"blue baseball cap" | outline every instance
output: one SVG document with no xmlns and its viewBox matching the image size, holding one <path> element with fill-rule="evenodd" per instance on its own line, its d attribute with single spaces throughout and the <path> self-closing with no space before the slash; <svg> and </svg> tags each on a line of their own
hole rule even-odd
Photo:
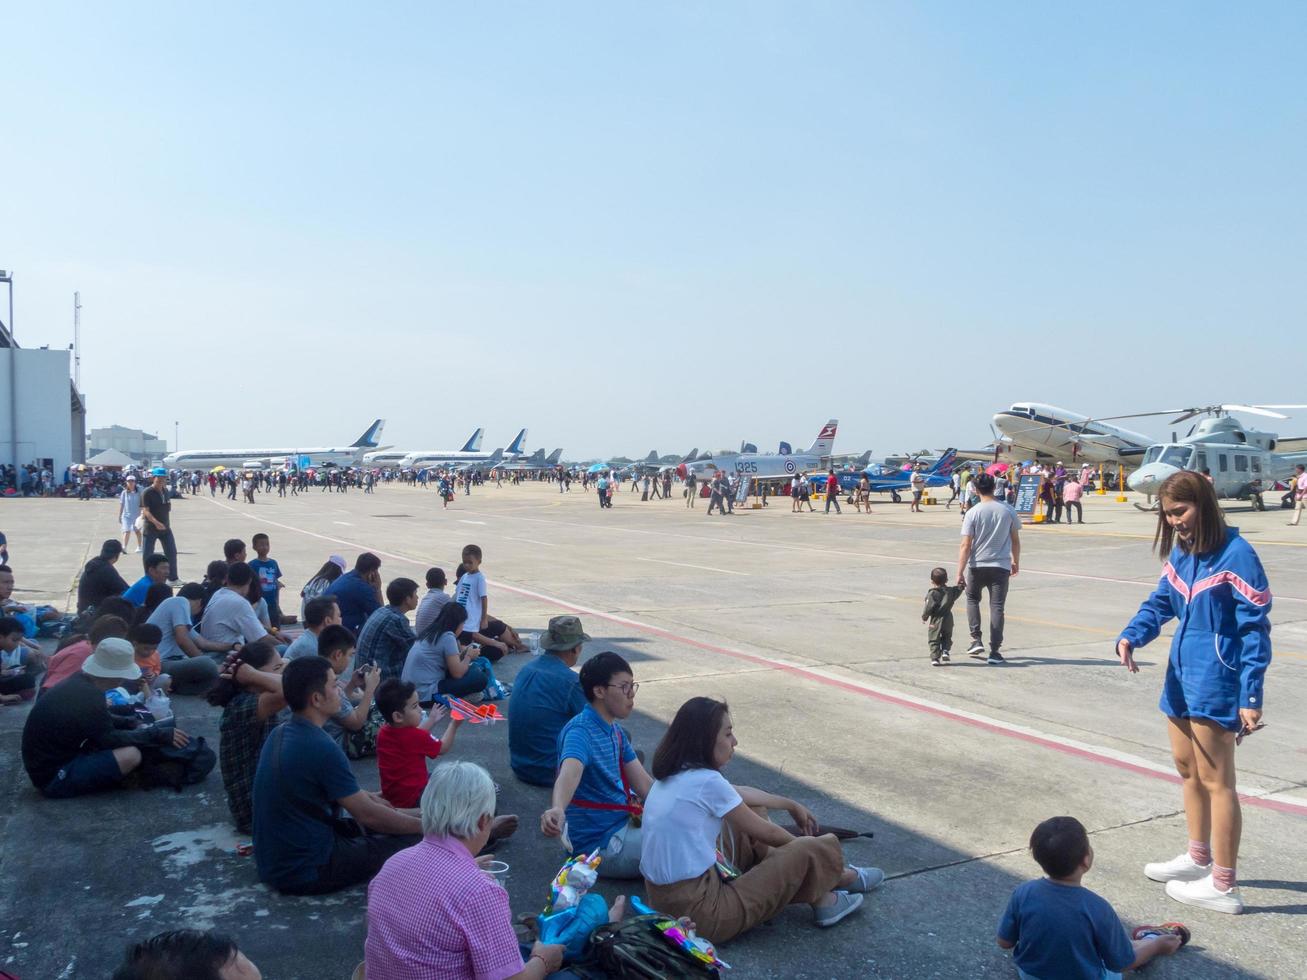
<svg viewBox="0 0 1307 980">
<path fill-rule="evenodd" d="M 150 472 L 152 477 L 167 476 L 167 470 L 162 467 L 153 467 Z"/>
</svg>

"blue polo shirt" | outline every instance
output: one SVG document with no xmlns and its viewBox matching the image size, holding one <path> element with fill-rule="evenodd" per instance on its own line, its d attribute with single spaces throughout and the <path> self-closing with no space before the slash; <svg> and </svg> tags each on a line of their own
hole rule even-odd
<svg viewBox="0 0 1307 980">
<path fill-rule="evenodd" d="M 1134 952 L 1130 938 L 1116 913 L 1107 901 L 1083 886 L 1062 885 L 1043 878 L 1023 883 L 1014 890 L 997 930 L 998 937 L 1014 944 L 1013 957 L 1017 966 L 1027 974 L 1045 980 L 1094 980 L 1103 976 L 1104 970 L 1119 973 L 1134 961 Z"/>
<path fill-rule="evenodd" d="M 264 740 L 253 785 L 253 834 L 258 872 L 261 881 L 278 888 L 304 885 L 317 881 L 319 869 L 329 861 L 332 852 L 334 833 L 330 822 L 340 810 L 335 802 L 360 791 L 344 752 L 322 728 L 298 716 L 279 726 Z"/>
<path fill-rule="evenodd" d="M 368 617 L 381 606 L 375 590 L 357 571 L 352 570 L 337 578 L 325 591 L 324 595 L 335 597 L 341 612 L 343 625 L 352 631 L 357 637 Z"/>
<path fill-rule="evenodd" d="M 511 769 L 522 781 L 539 786 L 552 786 L 558 769 L 558 738 L 565 724 L 587 706 L 577 675 L 558 656 L 545 652 L 525 665 L 514 680 L 508 711 L 508 735 Z"/>
<path fill-rule="evenodd" d="M 588 703 L 581 712 L 565 724 L 558 738 L 559 766 L 567 759 L 578 759 L 585 768 L 574 797 L 593 802 L 626 804 L 619 768 L 637 758 L 628 737 L 619 725 L 606 723 Z M 567 832 L 575 854 L 587 853 L 608 843 L 609 838 L 625 824 L 629 815 L 622 811 L 596 810 L 570 805 L 566 808 Z"/>
</svg>

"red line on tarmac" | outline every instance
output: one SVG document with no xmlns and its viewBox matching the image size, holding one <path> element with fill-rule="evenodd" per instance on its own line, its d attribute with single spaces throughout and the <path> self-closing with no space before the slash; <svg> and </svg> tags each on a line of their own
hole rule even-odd
<svg viewBox="0 0 1307 980">
<path fill-rule="evenodd" d="M 1174 784 L 1181 783 L 1179 775 L 1159 771 L 1102 753 L 1010 728 L 941 707 L 926 704 L 850 682 L 826 676 L 798 665 L 787 664 L 767 657 L 721 646 L 675 633 L 657 626 L 588 607 L 496 580 L 490 580 L 497 588 L 566 609 L 637 629 L 668 640 L 739 660 L 783 671 L 800 677 L 876 700 L 971 726 L 991 733 L 1013 738 L 1067 755 L 1092 761 L 1125 771 Z M 346 546 L 358 548 L 417 565 L 424 565 L 424 561 L 408 556 L 367 547 L 357 543 L 250 515 L 215 500 L 216 505 L 254 520 Z M 1251 806 L 1298 815 L 1307 815 L 1307 802 L 1296 802 L 1239 794 L 1240 801 Z"/>
</svg>

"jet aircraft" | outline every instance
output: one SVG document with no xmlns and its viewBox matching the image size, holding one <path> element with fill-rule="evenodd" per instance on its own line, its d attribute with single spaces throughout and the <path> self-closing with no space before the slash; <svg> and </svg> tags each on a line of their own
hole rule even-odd
<svg viewBox="0 0 1307 980">
<path fill-rule="evenodd" d="M 733 472 L 741 476 L 761 479 L 791 477 L 796 474 L 824 468 L 832 453 L 839 420 L 831 419 L 823 426 L 813 444 L 802 453 L 788 453 L 766 454 L 751 452 L 704 458 L 680 464 L 676 470 L 684 479 L 690 472 L 701 478 L 720 471 Z"/>
<path fill-rule="evenodd" d="M 347 466 L 357 465 L 368 450 L 376 449 L 384 423 L 384 419 L 376 419 L 361 436 L 348 446 L 328 447 L 295 447 L 268 449 L 221 449 L 176 451 L 163 457 L 163 464 L 169 468 L 188 469 L 208 469 L 220 466 L 242 468 L 255 463 L 268 468 L 288 463 L 295 466 L 322 466 L 328 464 Z"/>
<path fill-rule="evenodd" d="M 398 464 L 403 468 L 417 469 L 476 466 L 489 467 L 496 464 L 507 455 L 518 455 L 522 453 L 527 429 L 522 429 L 507 449 L 496 450 L 497 455 L 484 453 L 480 451 L 484 431 L 480 427 L 460 450 L 433 450 L 410 452 Z"/>
</svg>

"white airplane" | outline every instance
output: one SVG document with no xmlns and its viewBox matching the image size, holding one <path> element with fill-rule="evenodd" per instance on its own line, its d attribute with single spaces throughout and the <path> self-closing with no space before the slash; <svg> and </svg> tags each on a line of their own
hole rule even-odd
<svg viewBox="0 0 1307 980">
<path fill-rule="evenodd" d="M 676 470 L 682 478 L 691 473 L 701 478 L 719 471 L 733 472 L 745 477 L 766 478 L 786 477 L 827 468 L 831 457 L 839 420 L 831 419 L 822 428 L 813 444 L 805 452 L 768 454 L 748 452 L 734 454 L 725 454 L 680 464 Z"/>
<path fill-rule="evenodd" d="M 220 466 L 242 468 L 254 462 L 269 468 L 288 462 L 298 467 L 320 466 L 329 463 L 344 466 L 358 465 L 367 450 L 375 449 L 379 444 L 379 437 L 384 425 L 384 419 L 376 419 L 356 441 L 345 447 L 298 447 L 267 449 L 222 449 L 177 451 L 164 456 L 163 465 L 176 469 L 209 469 Z"/>
<path fill-rule="evenodd" d="M 411 469 L 479 467 L 493 466 L 509 455 L 521 455 L 527 431 L 524 427 L 518 434 L 507 449 L 498 449 L 493 453 L 482 453 L 480 449 L 484 430 L 478 429 L 460 451 L 435 450 L 410 452 L 399 461 L 400 467 Z"/>
<path fill-rule="evenodd" d="M 1141 457 L 1156 440 L 1143 434 L 1109 424 L 1107 420 L 1137 416 L 1088 417 L 1059 407 L 1037 403 L 1018 403 L 993 416 L 993 424 L 1001 435 L 997 443 L 1011 454 L 1061 459 L 1069 462 L 1074 459 L 1094 463 L 1120 463 Z"/>
</svg>

